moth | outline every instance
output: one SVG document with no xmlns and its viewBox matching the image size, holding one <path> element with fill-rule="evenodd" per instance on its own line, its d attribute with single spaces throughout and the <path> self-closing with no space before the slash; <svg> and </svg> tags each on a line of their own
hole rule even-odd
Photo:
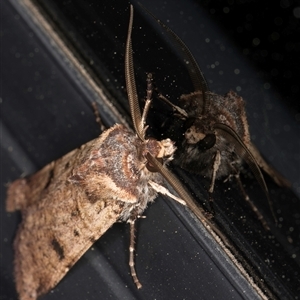
<svg viewBox="0 0 300 300">
<path fill-rule="evenodd" d="M 239 174 L 244 162 L 247 163 L 266 196 L 275 221 L 276 217 L 265 181 L 261 169 L 267 173 L 278 185 L 287 187 L 291 185 L 283 176 L 267 163 L 251 141 L 244 102 L 243 98 L 232 90 L 223 96 L 210 92 L 207 82 L 192 53 L 181 39 L 167 26 L 144 7 L 142 8 L 165 30 L 183 57 L 184 61 L 194 88 L 194 92 L 182 95 L 177 106 L 160 92 L 157 97 L 167 103 L 173 110 L 172 116 L 162 125 L 165 135 L 175 141 L 177 148 L 173 162 L 186 170 L 203 176 L 210 179 L 208 191 L 211 210 L 213 211 L 213 193 L 216 179 L 236 177 L 245 199 L 250 205 L 266 230 L 270 229 L 262 215 L 246 193 L 240 180 Z"/>
<path fill-rule="evenodd" d="M 21 300 L 33 300 L 46 293 L 55 286 L 86 251 L 100 237 L 117 221 L 127 221 L 130 225 L 130 244 L 129 259 L 130 271 L 137 288 L 141 288 L 134 266 L 134 225 L 137 218 L 141 216 L 147 205 L 155 199 L 158 193 L 165 194 L 185 205 L 194 206 L 192 200 L 180 183 L 167 169 L 166 165 L 173 157 L 175 149 L 174 143 L 169 139 L 159 141 L 152 138 L 146 138 L 146 127 L 145 122 L 151 101 L 151 76 L 148 76 L 147 100 L 142 115 L 139 107 L 134 75 L 131 41 L 131 35 L 133 20 L 133 9 L 131 5 L 130 18 L 125 57 L 125 72 L 127 91 L 135 133 L 128 129 L 124 125 L 117 124 L 103 132 L 99 137 L 70 152 L 61 158 L 47 165 L 37 173 L 27 177 L 19 179 L 10 184 L 7 193 L 6 207 L 9 212 L 20 210 L 22 214 L 22 221 L 18 229 L 14 243 L 15 258 L 14 263 L 14 271 L 17 291 Z M 169 183 L 180 197 L 173 196 L 164 186 L 165 182 Z M 201 212 L 197 216 L 202 217 Z"/>
</svg>

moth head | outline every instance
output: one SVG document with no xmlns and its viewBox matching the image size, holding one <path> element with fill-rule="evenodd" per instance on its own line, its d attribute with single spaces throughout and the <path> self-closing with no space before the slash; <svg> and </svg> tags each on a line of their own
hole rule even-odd
<svg viewBox="0 0 300 300">
<path fill-rule="evenodd" d="M 186 130 L 184 134 L 185 138 L 185 143 L 190 144 L 188 145 L 193 145 L 198 148 L 200 152 L 204 152 L 209 149 L 210 149 L 215 145 L 216 141 L 216 136 L 214 132 L 214 131 L 208 129 L 203 126 L 202 126 L 201 122 L 194 121 L 191 119 L 187 121 L 190 123 Z"/>
<path fill-rule="evenodd" d="M 157 157 L 158 158 L 167 158 L 169 160 L 173 159 L 173 155 L 176 149 L 174 142 L 173 142 L 169 139 L 165 139 L 159 142 L 161 149 Z"/>
<path fill-rule="evenodd" d="M 173 159 L 173 156 L 175 152 L 176 148 L 174 144 L 170 139 L 166 139 L 161 141 L 157 141 L 156 139 L 151 138 L 142 143 L 142 152 L 141 154 L 146 160 L 148 152 L 152 157 L 156 159 L 163 165 L 167 163 Z M 151 172 L 156 172 L 158 171 L 148 160 L 146 164 L 147 169 Z"/>
</svg>

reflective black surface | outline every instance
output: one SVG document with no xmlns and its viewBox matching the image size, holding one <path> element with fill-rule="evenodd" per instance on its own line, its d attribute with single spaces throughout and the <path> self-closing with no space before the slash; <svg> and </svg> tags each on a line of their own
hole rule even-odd
<svg viewBox="0 0 300 300">
<path fill-rule="evenodd" d="M 4 210 L 5 188 L 4 184 L 17 178 L 24 172 L 30 173 L 98 135 L 99 131 L 89 103 L 97 97 L 90 91 L 85 89 L 79 79 L 68 68 L 62 58 L 55 56 L 56 48 L 42 41 L 35 28 L 26 18 L 18 1 L 3 5 L 3 39 L 2 104 L 2 162 L 1 227 L 2 231 L 1 248 L 5 259 L 1 261 L 1 296 L 16 298 L 12 275 L 12 240 L 20 219 L 18 214 L 7 214 Z M 169 208 L 169 200 L 160 199 L 146 211 L 147 219 L 139 222 L 137 249 L 137 270 L 144 287 L 141 291 L 137 291 L 132 282 L 127 264 L 129 234 L 125 224 L 117 224 L 103 236 L 66 277 L 45 299 L 83 299 L 114 298 L 163 299 L 168 298 L 205 299 L 219 298 L 225 295 L 234 299 L 253 299 L 253 292 L 215 252 L 214 245 L 198 236 L 202 232 L 184 210 L 176 205 Z M 266 157 L 292 182 L 294 191 L 299 192 L 299 115 L 285 106 L 286 90 L 291 91 L 291 86 L 283 87 L 294 81 L 285 81 L 277 88 L 278 83 L 265 78 L 262 69 L 254 69 L 253 62 L 241 54 L 245 46 L 239 47 L 239 40 L 233 42 L 220 23 L 216 23 L 205 9 L 193 2 L 149 3 L 145 0 L 144 5 L 165 22 L 188 44 L 205 74 L 211 89 L 222 94 L 233 88 L 247 100 L 247 111 L 253 140 Z M 265 231 L 245 202 L 234 182 L 218 182 L 214 198 L 216 214 L 215 221 L 225 233 L 237 252 L 237 257 L 243 263 L 255 282 L 280 299 L 293 299 L 299 295 L 299 228 L 300 224 L 299 199 L 291 190 L 279 188 L 267 177 L 267 183 L 276 209 L 279 225 L 275 226 L 266 200 L 256 181 L 246 172 L 242 179 L 248 193 L 263 213 L 271 228 L 271 233 Z M 47 16 L 70 45 L 92 76 L 99 78 L 112 102 L 129 121 L 128 106 L 124 85 L 124 55 L 129 13 L 127 1 L 38 1 Z M 138 89 L 142 98 L 145 94 L 145 72 L 154 72 L 156 85 L 160 91 L 176 100 L 181 94 L 191 92 L 191 87 L 186 70 L 157 25 L 135 4 L 133 44 Z M 208 181 L 180 170 L 175 170 L 202 205 L 206 203 Z M 156 105 L 150 115 L 151 133 L 160 136 L 160 120 L 166 116 Z M 106 126 L 119 120 L 107 118 Z M 256 37 L 258 33 L 250 30 L 249 38 Z M 275 62 L 273 67 L 280 70 L 282 65 Z"/>
</svg>

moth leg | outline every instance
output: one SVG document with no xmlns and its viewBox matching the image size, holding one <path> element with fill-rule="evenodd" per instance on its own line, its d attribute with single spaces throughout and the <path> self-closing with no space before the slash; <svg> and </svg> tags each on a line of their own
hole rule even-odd
<svg viewBox="0 0 300 300">
<path fill-rule="evenodd" d="M 213 215 L 215 214 L 214 210 L 213 201 L 213 194 L 215 183 L 217 172 L 220 166 L 221 162 L 221 156 L 219 151 L 217 151 L 215 156 L 214 159 L 212 170 L 212 173 L 210 186 L 208 191 L 209 197 L 209 203 L 211 211 Z"/>
<path fill-rule="evenodd" d="M 143 137 L 145 137 L 148 126 L 146 124 L 146 120 L 150 107 L 152 100 L 153 89 L 152 80 L 152 75 L 153 74 L 149 73 L 147 75 L 147 80 L 146 99 L 144 107 L 141 118 L 141 124 L 142 132 L 141 132 Z"/>
<path fill-rule="evenodd" d="M 257 219 L 261 222 L 262 226 L 268 231 L 270 230 L 270 228 L 267 223 L 265 219 L 256 206 L 250 198 L 246 192 L 242 184 L 239 173 L 237 173 L 234 175 L 236 179 L 240 189 L 244 197 L 244 199 L 248 204 L 256 215 Z"/>
<path fill-rule="evenodd" d="M 188 116 L 187 112 L 183 109 L 178 106 L 173 104 L 169 99 L 160 93 L 158 94 L 158 98 L 162 100 L 172 107 L 174 111 L 176 111 L 180 115 L 185 118 L 189 117 Z"/>
<path fill-rule="evenodd" d="M 174 111 L 178 113 L 180 117 L 187 118 L 188 118 L 188 115 L 186 111 L 178 106 L 174 104 L 165 96 L 159 91 L 157 87 L 155 87 L 155 90 L 158 96 L 158 98 L 166 103 L 171 107 L 172 107 Z"/>
<path fill-rule="evenodd" d="M 186 205 L 186 202 L 183 200 L 172 194 L 169 190 L 162 186 L 150 180 L 148 182 L 155 191 L 159 193 L 167 196 L 183 205 Z"/>
<path fill-rule="evenodd" d="M 94 109 L 94 114 L 96 118 L 96 122 L 97 122 L 100 128 L 101 132 L 102 132 L 108 128 L 103 124 L 103 123 L 100 116 L 98 106 L 97 108 L 97 104 L 94 100 L 92 103 L 93 111 Z"/>
<path fill-rule="evenodd" d="M 214 190 L 214 186 L 216 178 L 216 175 L 221 163 L 221 156 L 219 151 L 217 151 L 214 159 L 212 174 L 211 182 L 210 187 L 208 192 L 211 194 L 212 194 Z"/>
<path fill-rule="evenodd" d="M 143 286 L 142 285 L 139 280 L 136 273 L 134 260 L 135 244 L 135 223 L 136 219 L 131 219 L 127 221 L 130 223 L 130 237 L 129 256 L 129 265 L 132 278 L 138 289 L 139 289 Z"/>
<path fill-rule="evenodd" d="M 149 111 L 150 105 L 152 101 L 153 88 L 152 81 L 152 75 L 153 74 L 149 73 L 147 75 L 147 81 L 146 79 L 147 84 L 146 95 L 146 100 L 144 108 L 142 114 L 142 123 L 145 124 L 146 124 L 146 119 Z"/>
</svg>

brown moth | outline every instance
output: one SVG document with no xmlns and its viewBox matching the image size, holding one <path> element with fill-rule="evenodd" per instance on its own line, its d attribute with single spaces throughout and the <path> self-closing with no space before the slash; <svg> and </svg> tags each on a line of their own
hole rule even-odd
<svg viewBox="0 0 300 300">
<path fill-rule="evenodd" d="M 118 124 L 105 131 L 97 138 L 85 144 L 46 166 L 36 174 L 14 181 L 8 188 L 6 205 L 7 211 L 21 210 L 22 216 L 22 221 L 18 229 L 14 243 L 15 256 L 14 267 L 16 287 L 20 300 L 29 300 L 36 299 L 41 295 L 46 293 L 56 285 L 92 244 L 108 230 L 116 221 L 127 221 L 130 225 L 130 252 L 129 263 L 132 276 L 137 288 L 141 287 L 134 268 L 134 227 L 135 221 L 143 212 L 149 203 L 155 199 L 158 193 L 166 194 L 183 204 L 187 203 L 192 209 L 196 207 L 192 200 L 176 178 L 169 172 L 165 166 L 173 157 L 175 149 L 174 143 L 168 139 L 160 141 L 145 138 L 146 130 L 145 121 L 151 101 L 151 77 L 148 75 L 148 87 L 146 104 L 142 116 L 139 108 L 134 76 L 131 43 L 131 34 L 133 19 L 133 9 L 131 5 L 130 21 L 126 46 L 125 65 L 126 84 L 133 122 L 136 133 Z M 166 180 L 178 194 L 180 198 L 173 196 L 163 185 Z M 198 219 L 203 217 L 198 209 Z"/>
<path fill-rule="evenodd" d="M 265 161 L 257 149 L 250 140 L 249 127 L 247 120 L 244 100 L 232 90 L 223 96 L 215 94 L 209 90 L 207 82 L 194 57 L 186 45 L 172 30 L 143 7 L 148 14 L 157 21 L 170 37 L 182 55 L 194 87 L 194 92 L 182 95 L 179 100 L 179 105 L 175 105 L 163 95 L 159 93 L 158 97 L 172 107 L 174 112 L 172 117 L 162 125 L 166 130 L 165 134 L 175 142 L 178 148 L 174 157 L 174 162 L 184 169 L 211 179 L 208 191 L 212 211 L 213 193 L 216 179 L 234 176 L 237 180 L 245 199 L 250 205 L 265 228 L 269 231 L 269 227 L 261 214 L 244 190 L 239 175 L 243 162 L 247 163 L 266 195 L 275 221 L 276 217 L 269 196 L 268 190 L 261 169 L 265 171 L 279 186 L 290 186 L 289 182 L 271 166 Z"/>
</svg>

